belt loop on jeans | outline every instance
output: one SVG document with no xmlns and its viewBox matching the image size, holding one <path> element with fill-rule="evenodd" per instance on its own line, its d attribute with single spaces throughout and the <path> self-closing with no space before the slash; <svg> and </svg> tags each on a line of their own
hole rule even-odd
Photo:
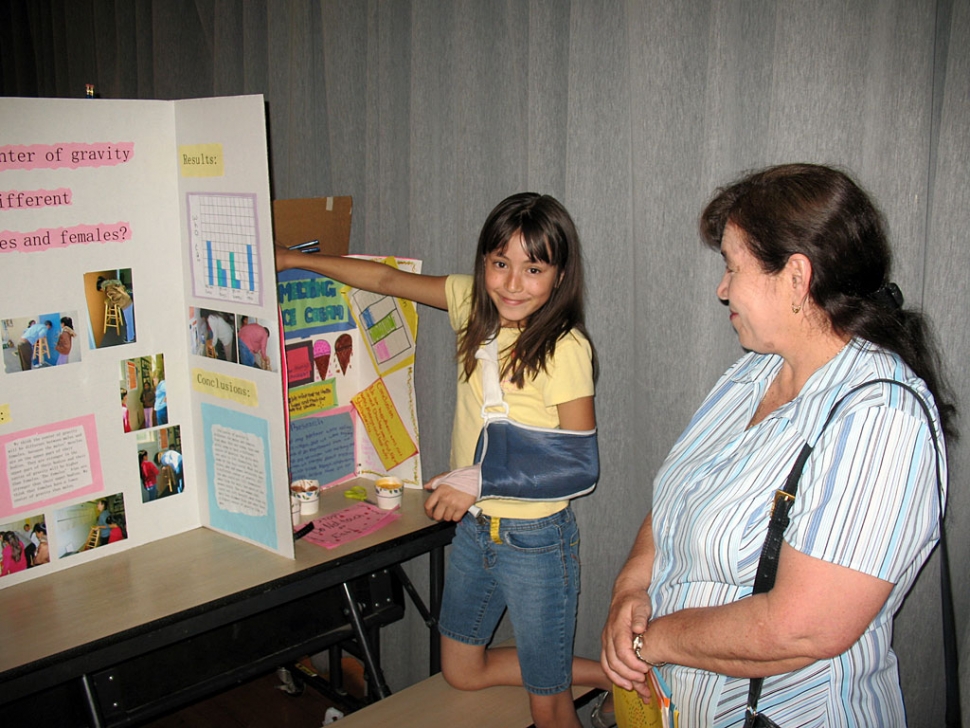
<svg viewBox="0 0 970 728">
<path fill-rule="evenodd" d="M 498 517 L 490 517 L 490 536 L 492 541 L 497 544 L 501 544 L 502 542 L 499 531 L 501 519 Z"/>
</svg>

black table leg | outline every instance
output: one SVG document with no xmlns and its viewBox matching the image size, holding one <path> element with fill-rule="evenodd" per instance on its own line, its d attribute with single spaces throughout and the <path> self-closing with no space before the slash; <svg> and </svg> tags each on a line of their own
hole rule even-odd
<svg viewBox="0 0 970 728">
<path fill-rule="evenodd" d="M 444 581 L 444 547 L 433 548 L 429 553 L 430 579 L 429 589 L 430 593 L 430 605 L 431 615 L 434 625 L 430 627 L 430 674 L 434 675 L 441 671 L 441 653 L 440 636 L 438 632 L 437 625 L 441 607 Z"/>
<path fill-rule="evenodd" d="M 371 679 L 379 700 L 388 697 L 390 691 L 386 683 L 380 666 L 374 656 L 371 645 L 366 633 L 361 615 L 348 583 L 344 582 L 341 586 L 350 621 L 361 652 L 365 667 Z"/>
</svg>

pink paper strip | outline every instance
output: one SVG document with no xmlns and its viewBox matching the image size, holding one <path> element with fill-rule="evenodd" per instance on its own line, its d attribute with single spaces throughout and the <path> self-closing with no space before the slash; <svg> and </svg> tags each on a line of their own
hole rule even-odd
<svg viewBox="0 0 970 728">
<path fill-rule="evenodd" d="M 314 520 L 314 529 L 306 536 L 304 540 L 329 549 L 335 548 L 348 542 L 367 535 L 400 518 L 400 514 L 395 511 L 386 511 L 365 502 L 359 502 L 353 505 L 336 512 Z"/>
</svg>

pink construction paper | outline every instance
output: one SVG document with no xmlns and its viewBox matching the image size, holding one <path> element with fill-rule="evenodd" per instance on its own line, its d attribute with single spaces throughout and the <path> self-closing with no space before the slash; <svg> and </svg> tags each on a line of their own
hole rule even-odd
<svg viewBox="0 0 970 728">
<path fill-rule="evenodd" d="M 353 505 L 331 514 L 313 520 L 314 528 L 304 539 L 319 546 L 331 549 L 374 532 L 401 517 L 397 511 L 386 511 L 365 502 L 359 502 Z"/>
</svg>

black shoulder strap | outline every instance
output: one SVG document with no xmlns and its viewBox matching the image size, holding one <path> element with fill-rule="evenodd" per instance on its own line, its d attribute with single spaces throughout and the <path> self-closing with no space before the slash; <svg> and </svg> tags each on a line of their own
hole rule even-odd
<svg viewBox="0 0 970 728">
<path fill-rule="evenodd" d="M 953 607 L 948 554 L 943 519 L 945 500 L 943 490 L 941 464 L 942 452 L 929 407 L 917 391 L 909 385 L 889 378 L 876 378 L 855 386 L 846 392 L 831 408 L 819 434 L 827 428 L 844 401 L 855 392 L 871 384 L 882 383 L 898 386 L 910 392 L 917 400 L 927 420 L 936 455 L 936 474 L 939 504 L 939 534 L 942 609 L 946 682 L 946 728 L 959 728 L 962 724 L 959 695 L 957 642 Z M 798 482 L 806 462 L 814 447 L 807 442 L 799 453 L 782 489 L 777 491 L 753 589 L 754 594 L 767 592 L 774 586 L 783 535 L 789 523 L 789 512 L 797 492 Z M 755 716 L 764 678 L 753 678 L 750 683 L 745 725 L 749 725 Z"/>
</svg>

